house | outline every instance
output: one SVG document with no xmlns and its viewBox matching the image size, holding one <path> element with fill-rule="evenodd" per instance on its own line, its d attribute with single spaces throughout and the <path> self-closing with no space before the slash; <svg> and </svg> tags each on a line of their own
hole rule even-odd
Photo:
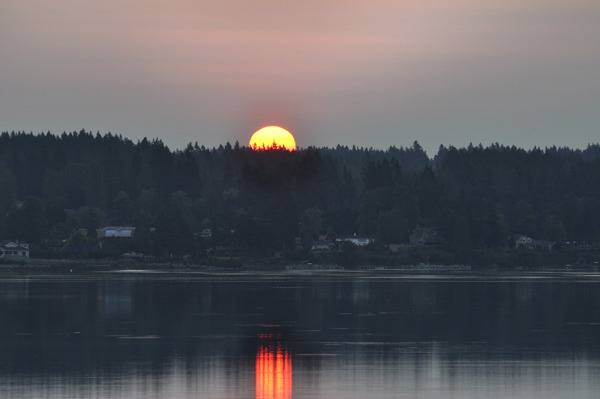
<svg viewBox="0 0 600 399">
<path fill-rule="evenodd" d="M 409 237 L 409 243 L 414 246 L 420 246 L 437 245 L 442 244 L 443 241 L 436 228 L 430 227 L 416 227 L 412 232 Z"/>
<path fill-rule="evenodd" d="M 515 237 L 515 248 L 518 249 L 534 249 L 534 239 L 528 236 L 523 235 L 519 235 Z"/>
<path fill-rule="evenodd" d="M 129 259 L 140 259 L 144 258 L 144 254 L 142 253 L 137 252 L 133 251 L 127 251 L 121 255 L 121 257 Z"/>
<path fill-rule="evenodd" d="M 340 238 L 336 239 L 336 243 L 340 244 L 346 242 L 350 243 L 355 246 L 360 247 L 364 247 L 374 242 L 375 241 L 371 238 L 357 237 L 348 237 L 344 238 Z"/>
<path fill-rule="evenodd" d="M 117 226 L 110 226 L 97 229 L 97 238 L 131 238 L 134 236 L 136 228 L 135 227 Z"/>
<path fill-rule="evenodd" d="M 555 242 L 546 240 L 534 240 L 534 249 L 545 252 L 550 252 L 554 249 L 555 245 Z"/>
<path fill-rule="evenodd" d="M 0 244 L 0 258 L 29 258 L 29 244 L 17 241 L 2 241 Z"/>
<path fill-rule="evenodd" d="M 546 252 L 551 252 L 555 246 L 555 242 L 546 240 L 537 240 L 531 237 L 523 235 L 517 235 L 515 238 L 515 249 L 521 249 L 536 250 Z"/>
<path fill-rule="evenodd" d="M 573 252 L 583 252 L 590 251 L 598 248 L 586 241 L 564 241 L 557 244 L 560 250 L 564 251 Z"/>
<path fill-rule="evenodd" d="M 330 241 L 324 240 L 318 240 L 313 243 L 313 244 L 311 248 L 311 251 L 317 252 L 322 251 L 328 251 L 333 249 L 334 248 L 334 244 Z"/>
<path fill-rule="evenodd" d="M 210 228 L 205 228 L 199 233 L 199 237 L 204 240 L 209 240 L 212 238 L 213 234 L 212 229 Z"/>
</svg>

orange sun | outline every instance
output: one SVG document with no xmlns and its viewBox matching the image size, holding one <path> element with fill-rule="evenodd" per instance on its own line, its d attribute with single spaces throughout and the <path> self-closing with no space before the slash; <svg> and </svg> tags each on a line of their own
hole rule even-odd
<svg viewBox="0 0 600 399">
<path fill-rule="evenodd" d="M 248 145 L 254 150 L 275 150 L 280 149 L 290 151 L 296 151 L 296 142 L 294 136 L 286 129 L 276 126 L 268 126 L 260 129 L 253 134 Z"/>
</svg>

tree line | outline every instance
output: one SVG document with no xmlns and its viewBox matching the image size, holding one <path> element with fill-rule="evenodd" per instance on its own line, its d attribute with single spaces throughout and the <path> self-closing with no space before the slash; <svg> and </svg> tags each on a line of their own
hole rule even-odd
<svg viewBox="0 0 600 399">
<path fill-rule="evenodd" d="M 582 150 L 556 147 L 527 149 L 500 145 L 459 147 L 441 147 L 431 159 L 416 141 L 411 147 L 391 147 L 386 150 L 340 146 L 333 148 L 306 148 L 295 152 L 277 151 L 254 151 L 237 143 L 210 148 L 191 143 L 183 150 L 170 150 L 162 141 L 145 139 L 135 142 L 118 135 L 81 132 L 58 134 L 0 133 L 0 237 L 30 242 L 40 256 L 99 256 L 95 231 L 102 226 L 136 226 L 133 249 L 157 256 L 203 256 L 209 248 L 235 248 L 243 254 L 261 256 L 298 251 L 298 240 L 304 252 L 321 237 L 363 236 L 376 238 L 376 246 L 407 243 L 411 232 L 420 227 L 436 229 L 446 250 L 455 251 L 511 247 L 511 238 L 518 234 L 554 241 L 576 240 L 594 242 L 600 240 L 600 145 L 591 145 Z M 200 237 L 201 231 L 211 229 L 210 241 Z"/>
</svg>

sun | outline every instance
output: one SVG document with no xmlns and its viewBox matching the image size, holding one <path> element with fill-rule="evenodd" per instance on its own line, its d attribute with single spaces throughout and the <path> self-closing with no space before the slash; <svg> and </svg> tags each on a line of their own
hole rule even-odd
<svg viewBox="0 0 600 399">
<path fill-rule="evenodd" d="M 267 126 L 256 131 L 250 138 L 249 146 L 254 150 L 260 151 L 273 150 L 279 150 L 296 151 L 296 142 L 294 136 L 287 130 L 278 126 Z"/>
</svg>

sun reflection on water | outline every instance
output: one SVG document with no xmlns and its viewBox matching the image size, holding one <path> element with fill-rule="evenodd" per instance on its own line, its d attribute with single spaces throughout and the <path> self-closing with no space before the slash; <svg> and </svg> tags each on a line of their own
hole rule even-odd
<svg viewBox="0 0 600 399">
<path fill-rule="evenodd" d="M 279 345 L 274 346 L 261 346 L 256 355 L 255 376 L 255 399 L 292 399 L 292 362 L 291 357 L 287 350 Z"/>
</svg>

